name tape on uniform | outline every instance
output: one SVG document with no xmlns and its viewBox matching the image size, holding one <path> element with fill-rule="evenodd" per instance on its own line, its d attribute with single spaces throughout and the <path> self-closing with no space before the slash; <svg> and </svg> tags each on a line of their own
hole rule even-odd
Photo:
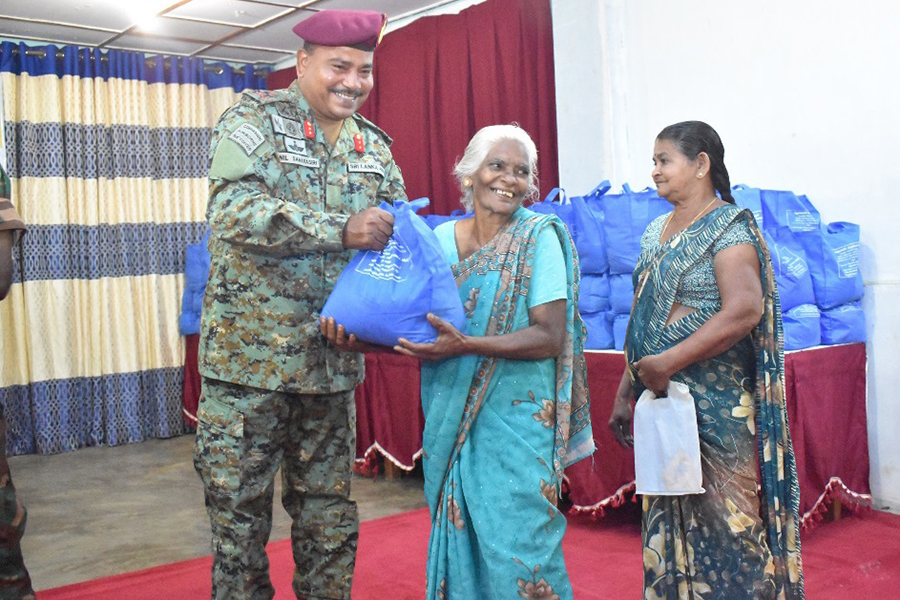
<svg viewBox="0 0 900 600">
<path fill-rule="evenodd" d="M 284 135 L 283 139 L 286 151 L 292 153 L 306 155 L 308 154 L 306 143 L 306 141 L 290 137 Z"/>
<path fill-rule="evenodd" d="M 348 172 L 362 172 L 380 174 L 383 178 L 385 174 L 384 167 L 375 163 L 363 162 L 350 162 L 348 165 Z"/>
<path fill-rule="evenodd" d="M 312 168 L 318 168 L 320 165 L 320 160 L 297 154 L 282 152 L 280 152 L 276 155 L 281 162 L 291 164 L 295 164 Z"/>
<path fill-rule="evenodd" d="M 244 123 L 230 134 L 228 137 L 240 146 L 249 157 L 265 140 L 261 131 L 254 126 L 248 123 Z"/>
</svg>

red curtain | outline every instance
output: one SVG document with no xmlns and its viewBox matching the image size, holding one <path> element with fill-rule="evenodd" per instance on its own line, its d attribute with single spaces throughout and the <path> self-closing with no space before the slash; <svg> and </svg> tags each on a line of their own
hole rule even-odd
<svg viewBox="0 0 900 600">
<path fill-rule="evenodd" d="M 386 36 L 377 50 L 375 88 L 360 112 L 394 137 L 393 155 L 402 169 L 410 199 L 427 195 L 431 200 L 431 212 L 444 215 L 459 207 L 459 188 L 450 171 L 474 133 L 485 125 L 516 122 L 530 134 L 538 147 L 541 197 L 558 184 L 555 93 L 550 0 L 490 0 L 453 15 L 424 17 Z M 293 68 L 271 74 L 269 89 L 287 86 L 293 79 Z"/>
</svg>

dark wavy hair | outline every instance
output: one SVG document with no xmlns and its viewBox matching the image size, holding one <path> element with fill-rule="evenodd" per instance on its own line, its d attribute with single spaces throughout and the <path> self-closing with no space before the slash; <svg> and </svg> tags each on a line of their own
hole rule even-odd
<svg viewBox="0 0 900 600">
<path fill-rule="evenodd" d="M 736 204 L 731 192 L 731 186 L 728 172 L 724 162 L 724 146 L 717 132 L 709 125 L 700 121 L 684 121 L 666 127 L 658 134 L 657 139 L 670 141 L 678 150 L 692 161 L 696 159 L 700 152 L 705 152 L 710 158 L 710 175 L 714 188 L 725 202 Z"/>
</svg>

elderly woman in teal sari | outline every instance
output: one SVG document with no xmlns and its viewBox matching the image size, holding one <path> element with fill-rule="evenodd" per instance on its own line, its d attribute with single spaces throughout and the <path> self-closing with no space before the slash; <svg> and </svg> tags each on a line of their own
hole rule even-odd
<svg viewBox="0 0 900 600">
<path fill-rule="evenodd" d="M 584 327 L 577 312 L 578 262 L 570 235 L 557 217 L 530 212 L 521 204 L 536 195 L 536 147 L 528 135 L 515 125 L 486 126 L 474 136 L 455 169 L 463 194 L 463 203 L 475 216 L 443 224 L 435 229 L 452 269 L 468 319 L 465 333 L 438 319 L 429 317 L 440 335 L 433 344 L 415 344 L 402 339 L 396 350 L 423 359 L 422 400 L 426 423 L 423 441 L 425 492 L 432 518 L 427 567 L 427 599 L 455 600 L 523 598 L 548 600 L 573 599 L 561 547 L 566 520 L 557 507 L 563 468 L 593 452 L 583 351 Z"/>
<path fill-rule="evenodd" d="M 651 223 L 642 237 L 642 252 L 634 272 L 635 298 L 626 338 L 626 365 L 609 424 L 620 443 L 629 447 L 633 398 L 649 388 L 657 397 L 664 395 L 671 380 L 688 385 L 694 398 L 699 428 L 704 494 L 673 496 L 643 496 L 642 526 L 645 600 L 743 600 L 796 600 L 804 597 L 800 551 L 797 476 L 785 409 L 781 312 L 767 247 L 751 213 L 734 207 L 721 139 L 709 125 L 694 120 L 665 127 L 655 140 L 653 178 L 659 194 L 674 205 L 674 210 Z"/>
</svg>

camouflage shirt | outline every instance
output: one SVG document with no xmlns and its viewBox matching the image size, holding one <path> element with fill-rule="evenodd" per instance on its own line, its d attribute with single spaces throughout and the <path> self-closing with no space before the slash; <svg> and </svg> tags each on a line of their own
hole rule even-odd
<svg viewBox="0 0 900 600">
<path fill-rule="evenodd" d="M 202 313 L 199 370 L 204 377 L 265 389 L 310 394 L 330 393 L 352 389 L 363 379 L 363 362 L 360 354 L 340 352 L 328 344 L 318 330 L 318 315 L 337 279 L 354 252 L 342 249 L 342 230 L 349 217 L 384 200 L 406 199 L 402 176 L 390 153 L 390 137 L 359 115 L 347 119 L 333 148 L 328 145 L 296 83 L 284 90 L 245 92 L 237 103 L 223 114 L 213 133 L 210 154 L 210 188 L 207 215 L 213 232 L 210 238 L 211 270 Z"/>
</svg>

